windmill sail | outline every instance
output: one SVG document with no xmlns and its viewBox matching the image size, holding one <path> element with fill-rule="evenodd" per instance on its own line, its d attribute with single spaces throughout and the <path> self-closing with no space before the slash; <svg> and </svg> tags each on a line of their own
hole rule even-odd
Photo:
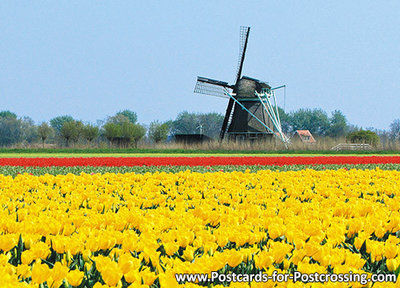
<svg viewBox="0 0 400 288">
<path fill-rule="evenodd" d="M 224 118 L 223 123 L 221 129 L 220 136 L 220 140 L 221 142 L 224 137 L 229 123 L 228 123 L 231 118 L 232 116 L 233 118 L 232 112 L 232 108 L 233 108 L 235 103 L 233 99 L 229 98 L 228 106 L 227 107 Z"/>
<path fill-rule="evenodd" d="M 239 55 L 237 73 L 236 80 L 235 84 L 237 84 L 241 77 L 244 60 L 247 47 L 248 39 L 250 31 L 250 27 L 245 26 L 241 26 L 240 31 L 240 42 Z"/>
<path fill-rule="evenodd" d="M 239 81 L 241 77 L 245 55 L 247 47 L 248 39 L 250 31 L 250 27 L 245 26 L 241 26 L 240 29 L 240 36 L 239 55 L 237 73 L 236 77 L 235 86 L 233 90 L 233 93 L 237 93 L 237 88 Z M 230 126 L 230 119 L 233 117 L 232 112 L 233 107 L 234 108 L 235 104 L 234 100 L 230 98 L 229 101 L 223 122 L 220 134 L 220 140 L 222 140 L 227 132 L 228 126 Z"/>
<path fill-rule="evenodd" d="M 225 89 L 232 89 L 232 86 L 225 82 L 212 79 L 203 77 L 198 77 L 197 80 L 194 91 L 194 93 L 204 94 L 219 97 L 225 98 L 229 98 L 225 93 Z"/>
</svg>

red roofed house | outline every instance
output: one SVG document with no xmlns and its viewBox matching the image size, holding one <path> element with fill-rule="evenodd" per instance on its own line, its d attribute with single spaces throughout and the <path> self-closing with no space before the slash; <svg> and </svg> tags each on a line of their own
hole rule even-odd
<svg viewBox="0 0 400 288">
<path fill-rule="evenodd" d="M 297 130 L 296 129 L 295 136 L 298 135 L 302 142 L 305 143 L 316 143 L 316 141 L 309 130 Z"/>
</svg>

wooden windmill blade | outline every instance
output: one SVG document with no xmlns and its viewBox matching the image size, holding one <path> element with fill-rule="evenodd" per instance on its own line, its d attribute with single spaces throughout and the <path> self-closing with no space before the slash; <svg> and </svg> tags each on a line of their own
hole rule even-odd
<svg viewBox="0 0 400 288">
<path fill-rule="evenodd" d="M 250 27 L 245 26 L 241 26 L 240 29 L 240 37 L 239 56 L 238 63 L 237 74 L 236 78 L 235 85 L 237 84 L 241 77 L 244 60 L 247 47 L 248 39 L 250 31 Z"/>
<path fill-rule="evenodd" d="M 194 91 L 194 93 L 204 94 L 223 98 L 230 98 L 225 94 L 225 89 L 229 89 L 232 90 L 234 86 L 227 84 L 229 83 L 225 82 L 208 78 L 198 76 Z"/>
<path fill-rule="evenodd" d="M 247 47 L 248 39 L 250 31 L 250 27 L 245 26 L 241 26 L 240 31 L 240 38 L 239 55 L 237 72 L 236 79 L 233 91 L 233 93 L 237 93 L 237 88 L 239 81 L 241 77 L 245 55 Z M 234 100 L 230 98 L 228 104 L 222 126 L 220 134 L 220 140 L 222 140 L 223 139 L 228 128 L 229 121 L 232 116 L 232 109 L 234 108 L 234 104 L 235 104 Z"/>
</svg>

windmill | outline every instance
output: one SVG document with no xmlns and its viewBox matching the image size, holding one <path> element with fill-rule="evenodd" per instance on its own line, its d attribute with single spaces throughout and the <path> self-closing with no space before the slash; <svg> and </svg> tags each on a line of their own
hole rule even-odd
<svg viewBox="0 0 400 288">
<path fill-rule="evenodd" d="M 238 66 L 236 79 L 234 84 L 198 76 L 194 92 L 197 93 L 226 98 L 230 99 L 229 100 L 222 126 L 220 134 L 220 141 L 226 137 L 230 140 L 238 140 L 247 139 L 251 140 L 264 139 L 271 139 L 275 134 L 287 147 L 288 139 L 282 131 L 275 94 L 275 90 L 280 89 L 285 87 L 285 85 L 273 88 L 268 83 L 242 75 L 242 70 L 250 31 L 250 27 L 241 26 L 240 31 L 240 45 Z"/>
</svg>

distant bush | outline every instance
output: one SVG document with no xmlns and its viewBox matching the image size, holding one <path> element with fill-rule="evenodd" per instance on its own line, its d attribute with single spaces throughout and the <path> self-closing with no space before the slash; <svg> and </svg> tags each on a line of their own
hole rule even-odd
<svg viewBox="0 0 400 288">
<path fill-rule="evenodd" d="M 150 139 L 157 143 L 163 141 L 165 141 L 167 138 L 170 128 L 167 123 L 162 123 L 158 121 L 154 121 L 150 123 L 149 132 L 148 131 Z"/>
<path fill-rule="evenodd" d="M 124 115 L 124 111 L 118 113 L 114 116 L 109 118 L 106 124 L 102 128 L 103 136 L 109 140 L 113 146 L 124 148 L 130 147 L 132 143 L 136 147 L 139 140 L 143 138 L 146 133 L 146 129 L 142 125 L 133 123 L 133 117 L 129 118 L 128 116 Z M 136 114 L 133 111 L 130 115 Z"/>
<path fill-rule="evenodd" d="M 90 143 L 99 136 L 99 127 L 95 126 L 91 124 L 88 124 L 83 127 L 82 132 L 83 137 Z"/>
<path fill-rule="evenodd" d="M 375 147 L 379 144 L 379 137 L 375 132 L 368 130 L 364 130 L 360 129 L 362 130 L 351 132 L 353 133 L 348 134 L 347 139 L 352 143 L 356 143 L 369 144 Z"/>
<path fill-rule="evenodd" d="M 224 119 L 224 115 L 217 113 L 190 113 L 185 111 L 180 113 L 175 120 L 170 123 L 170 126 L 172 134 L 202 134 L 206 135 L 211 138 L 216 138 L 219 136 L 222 125 Z"/>
</svg>

